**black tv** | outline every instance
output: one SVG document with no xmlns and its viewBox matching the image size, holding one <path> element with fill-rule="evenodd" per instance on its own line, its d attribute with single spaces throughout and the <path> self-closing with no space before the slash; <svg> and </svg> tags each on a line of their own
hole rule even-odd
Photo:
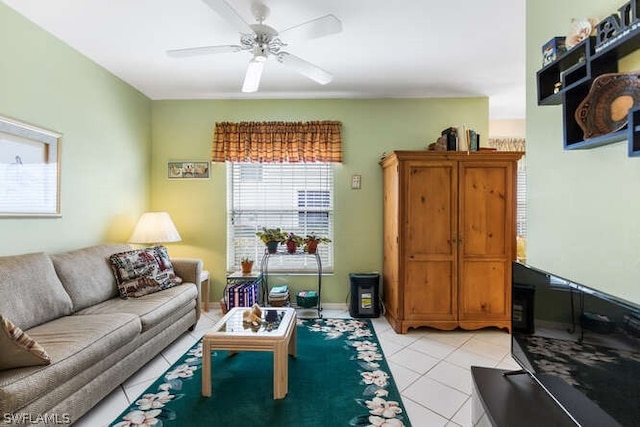
<svg viewBox="0 0 640 427">
<path fill-rule="evenodd" d="M 640 306 L 525 264 L 514 261 L 512 283 L 512 325 L 511 354 L 524 371 L 533 377 L 579 426 L 640 426 Z"/>
</svg>

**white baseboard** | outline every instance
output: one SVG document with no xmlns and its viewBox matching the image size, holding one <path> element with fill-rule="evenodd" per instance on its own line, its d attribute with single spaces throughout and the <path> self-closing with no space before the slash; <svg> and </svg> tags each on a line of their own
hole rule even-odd
<svg viewBox="0 0 640 427">
<path fill-rule="evenodd" d="M 343 303 L 322 303 L 322 306 L 323 310 L 334 310 L 347 311 L 348 309 L 347 305 Z"/>
</svg>

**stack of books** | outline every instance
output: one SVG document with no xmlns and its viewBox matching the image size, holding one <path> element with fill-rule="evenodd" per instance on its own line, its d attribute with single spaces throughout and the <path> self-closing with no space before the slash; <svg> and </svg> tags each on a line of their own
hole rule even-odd
<svg viewBox="0 0 640 427">
<path fill-rule="evenodd" d="M 283 285 L 281 286 L 276 286 L 272 288 L 269 293 L 268 299 L 271 306 L 280 307 L 288 305 L 289 299 L 289 291 L 287 285 Z"/>
</svg>

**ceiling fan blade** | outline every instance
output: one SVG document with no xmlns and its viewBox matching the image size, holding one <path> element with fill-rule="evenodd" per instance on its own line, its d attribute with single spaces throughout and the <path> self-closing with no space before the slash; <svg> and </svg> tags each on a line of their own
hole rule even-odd
<svg viewBox="0 0 640 427">
<path fill-rule="evenodd" d="M 258 90 L 266 58 L 267 57 L 255 57 L 250 60 L 246 73 L 242 89 L 242 92 L 246 93 L 250 93 L 255 92 Z"/>
<path fill-rule="evenodd" d="M 323 37 L 332 34 L 338 33 L 342 31 L 342 24 L 340 20 L 332 14 L 329 14 L 324 16 L 317 18 L 295 26 L 291 27 L 279 32 L 280 37 L 281 37 L 288 42 L 301 40 L 305 40 Z"/>
<path fill-rule="evenodd" d="M 207 46 L 191 48 L 187 48 L 168 50 L 167 53 L 168 56 L 177 58 L 204 55 L 226 53 L 238 52 L 242 50 L 242 47 L 238 45 L 221 45 L 217 46 Z"/>
<path fill-rule="evenodd" d="M 223 0 L 202 0 L 206 4 L 237 30 L 242 33 L 251 34 L 253 31 L 249 25 L 227 1 Z"/>
<path fill-rule="evenodd" d="M 330 73 L 294 55 L 284 52 L 280 52 L 277 56 L 278 61 L 310 79 L 315 81 L 320 84 L 324 85 L 329 83 L 333 77 Z"/>
</svg>

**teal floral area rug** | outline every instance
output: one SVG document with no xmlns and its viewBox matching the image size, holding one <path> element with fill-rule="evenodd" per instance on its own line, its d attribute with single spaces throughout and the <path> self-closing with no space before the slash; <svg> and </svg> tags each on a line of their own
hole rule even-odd
<svg viewBox="0 0 640 427">
<path fill-rule="evenodd" d="M 146 426 L 164 427 L 173 426 L 215 426 L 306 427 L 351 426 L 399 427 L 411 425 L 370 320 L 336 319 L 299 319 L 297 329 L 297 358 L 288 357 L 288 395 L 283 399 L 273 400 L 273 354 L 269 352 L 242 352 L 230 356 L 225 350 L 212 353 L 212 395 L 207 398 L 201 396 L 202 349 L 200 340 L 110 425 L 119 427 Z"/>
</svg>

